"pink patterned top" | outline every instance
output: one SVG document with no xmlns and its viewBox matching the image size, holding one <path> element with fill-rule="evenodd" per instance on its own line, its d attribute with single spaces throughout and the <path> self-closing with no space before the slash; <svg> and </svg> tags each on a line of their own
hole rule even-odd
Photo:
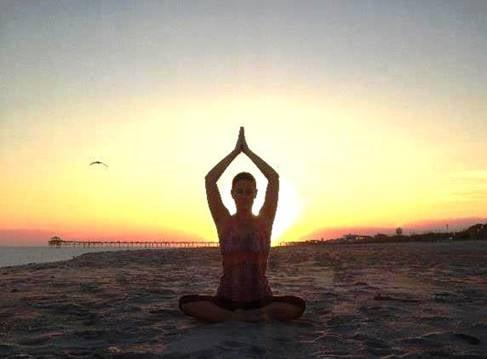
<svg viewBox="0 0 487 359">
<path fill-rule="evenodd" d="M 237 218 L 232 216 L 228 221 L 219 236 L 221 250 L 223 261 L 223 272 L 217 292 L 216 296 L 228 300 L 236 302 L 248 302 L 260 300 L 264 297 L 273 295 L 265 275 L 270 248 L 270 230 L 265 227 L 262 222 L 257 222 L 254 228 L 239 228 L 239 223 Z"/>
</svg>

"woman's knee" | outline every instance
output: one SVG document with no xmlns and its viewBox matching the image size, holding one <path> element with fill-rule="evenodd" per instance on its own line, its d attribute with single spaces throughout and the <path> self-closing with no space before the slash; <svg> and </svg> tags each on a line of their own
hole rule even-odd
<svg viewBox="0 0 487 359">
<path fill-rule="evenodd" d="M 178 302 L 180 310 L 181 309 L 182 310 L 183 305 L 190 303 L 198 302 L 203 301 L 212 301 L 214 297 L 207 295 L 203 295 L 191 294 L 189 295 L 184 295 L 180 297 Z"/>
</svg>

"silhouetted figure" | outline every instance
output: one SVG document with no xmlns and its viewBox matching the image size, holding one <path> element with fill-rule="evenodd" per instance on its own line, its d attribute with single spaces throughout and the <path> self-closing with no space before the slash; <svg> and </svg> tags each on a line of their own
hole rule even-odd
<svg viewBox="0 0 487 359">
<path fill-rule="evenodd" d="M 300 317 L 305 309 L 305 303 L 303 299 L 293 296 L 273 296 L 265 274 L 270 248 L 270 239 L 278 201 L 279 183 L 279 174 L 263 160 L 250 150 L 246 142 L 243 127 L 241 127 L 235 149 L 215 166 L 205 177 L 207 198 L 210 210 L 218 232 L 223 262 L 223 273 L 215 296 L 203 295 L 185 295 L 179 299 L 179 307 L 184 313 L 197 318 L 210 321 L 239 320 L 248 321 L 257 321 L 266 319 L 289 320 Z M 257 191 L 255 178 L 249 173 L 243 171 L 233 178 L 231 194 L 236 204 L 236 214 L 231 215 L 223 203 L 217 185 L 217 181 L 229 165 L 241 151 L 246 154 L 262 172 L 268 181 L 264 204 L 256 217 L 251 211 Z"/>
</svg>

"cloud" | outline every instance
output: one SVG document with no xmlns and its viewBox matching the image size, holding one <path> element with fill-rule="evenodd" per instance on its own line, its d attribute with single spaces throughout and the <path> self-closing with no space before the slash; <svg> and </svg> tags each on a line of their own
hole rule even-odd
<svg viewBox="0 0 487 359">
<path fill-rule="evenodd" d="M 0 246 L 32 246 L 47 245 L 47 241 L 53 236 L 57 234 L 52 231 L 43 230 L 35 229 L 7 229 L 3 230 L 0 230 Z"/>
<path fill-rule="evenodd" d="M 460 200 L 461 201 L 468 201 L 483 200 L 487 200 L 487 188 L 485 189 L 474 190 L 468 191 L 463 191 L 455 192 L 452 194 L 455 198 L 456 201 Z"/>
<path fill-rule="evenodd" d="M 460 231 L 465 229 L 475 224 L 480 223 L 487 223 L 487 218 L 483 217 L 466 217 L 462 218 L 451 218 L 435 220 L 431 220 L 417 221 L 404 224 L 404 227 L 407 231 L 412 230 L 419 232 L 417 233 L 428 231 L 442 231 L 446 230 L 446 224 L 448 226 L 449 231 Z"/>
<path fill-rule="evenodd" d="M 452 177 L 453 179 L 468 180 L 472 180 L 487 181 L 487 170 L 479 169 L 477 170 L 470 170 L 460 171 L 453 174 Z"/>
<path fill-rule="evenodd" d="M 452 174 L 450 178 L 452 187 L 448 194 L 446 192 L 446 197 L 456 202 L 468 202 L 482 200 L 487 200 L 487 170 L 478 169 L 476 170 L 470 170 L 460 171 Z"/>
</svg>

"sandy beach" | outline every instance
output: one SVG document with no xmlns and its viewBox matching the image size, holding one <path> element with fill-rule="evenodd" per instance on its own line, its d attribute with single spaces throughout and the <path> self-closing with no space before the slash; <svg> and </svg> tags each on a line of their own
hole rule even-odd
<svg viewBox="0 0 487 359">
<path fill-rule="evenodd" d="M 221 274 L 221 260 L 218 248 L 148 250 L 93 253 L 85 254 L 68 261 L 0 268 L 0 357 L 5 358 L 304 358 L 361 358 L 365 357 L 408 358 L 440 357 L 487 358 L 487 241 L 444 243 L 413 243 L 280 247 L 272 248 L 269 261 L 268 278 L 275 295 L 297 294 L 307 300 L 307 309 L 301 319 L 286 323 L 272 321 L 259 323 L 228 322 L 209 324 L 185 316 L 178 310 L 177 299 L 184 294 L 214 294 Z"/>
</svg>

